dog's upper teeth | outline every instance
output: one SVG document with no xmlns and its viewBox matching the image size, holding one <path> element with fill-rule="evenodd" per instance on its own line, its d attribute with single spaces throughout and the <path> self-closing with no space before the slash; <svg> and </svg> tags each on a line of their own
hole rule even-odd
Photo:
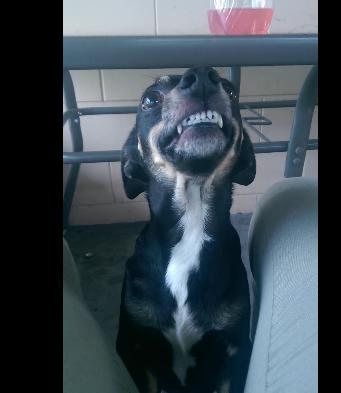
<svg viewBox="0 0 341 393">
<path fill-rule="evenodd" d="M 184 127 L 204 122 L 217 123 L 221 129 L 223 126 L 223 121 L 222 116 L 215 111 L 207 110 L 209 111 L 204 111 L 196 113 L 191 115 L 185 119 L 177 126 L 177 130 L 179 134 L 181 134 Z"/>
</svg>

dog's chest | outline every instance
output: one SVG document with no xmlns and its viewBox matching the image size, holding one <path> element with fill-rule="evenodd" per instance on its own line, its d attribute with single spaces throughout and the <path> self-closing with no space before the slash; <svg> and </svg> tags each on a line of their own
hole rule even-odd
<svg viewBox="0 0 341 393">
<path fill-rule="evenodd" d="M 184 211 L 180 224 L 183 231 L 182 239 L 173 247 L 166 272 L 165 281 L 176 301 L 177 306 L 173 316 L 174 322 L 174 326 L 163 334 L 171 344 L 173 349 L 174 360 L 173 369 L 183 383 L 185 378 L 187 368 L 192 365 L 194 361 L 189 354 L 191 349 L 195 343 L 201 339 L 203 333 L 199 327 L 195 326 L 189 305 L 186 303 L 188 295 L 188 279 L 190 274 L 200 268 L 200 255 L 204 242 L 211 240 L 205 232 L 205 221 L 207 217 L 208 207 L 201 199 L 201 194 L 200 187 L 196 185 L 189 185 L 185 190 L 179 187 L 176 192 L 175 197 L 175 203 L 181 204 Z"/>
</svg>

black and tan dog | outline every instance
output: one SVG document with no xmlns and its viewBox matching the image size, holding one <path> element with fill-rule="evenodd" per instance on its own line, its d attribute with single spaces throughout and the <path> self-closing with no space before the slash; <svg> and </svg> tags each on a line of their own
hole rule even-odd
<svg viewBox="0 0 341 393">
<path fill-rule="evenodd" d="M 232 84 L 219 76 L 214 69 L 207 67 L 190 68 L 182 77 L 173 75 L 161 77 L 145 91 L 138 109 L 136 124 L 123 148 L 122 173 L 125 190 L 130 199 L 146 191 L 152 218 L 137 239 L 134 255 L 128 260 L 122 294 L 117 350 L 141 392 L 242 393 L 245 381 L 250 355 L 249 326 L 250 310 L 247 276 L 241 258 L 240 240 L 230 221 L 233 183 L 249 185 L 255 177 L 255 158 L 251 142 L 242 125 L 238 99 Z"/>
</svg>

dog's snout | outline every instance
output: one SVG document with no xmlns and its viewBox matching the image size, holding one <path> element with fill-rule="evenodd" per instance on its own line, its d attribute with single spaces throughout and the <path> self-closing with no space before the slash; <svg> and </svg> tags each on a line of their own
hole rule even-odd
<svg viewBox="0 0 341 393">
<path fill-rule="evenodd" d="M 218 90 L 218 86 L 220 82 L 220 78 L 217 72 L 213 68 L 209 67 L 198 67 L 189 69 L 182 77 L 180 81 L 179 86 L 182 92 L 188 94 L 202 98 L 206 97 L 217 92 Z"/>
</svg>

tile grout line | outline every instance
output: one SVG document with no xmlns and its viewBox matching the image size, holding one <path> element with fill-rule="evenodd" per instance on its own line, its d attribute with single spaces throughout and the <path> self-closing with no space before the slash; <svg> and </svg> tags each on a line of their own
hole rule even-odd
<svg viewBox="0 0 341 393">
<path fill-rule="evenodd" d="M 260 115 L 263 116 L 264 116 L 264 108 L 260 108 Z M 265 136 L 266 134 L 262 131 L 264 130 L 263 125 L 260 125 L 260 132 L 264 134 Z M 264 101 L 264 97 L 262 95 L 261 99 L 263 103 Z M 259 142 L 262 142 L 261 138 L 259 136 Z"/>
<path fill-rule="evenodd" d="M 113 177 L 114 175 L 111 170 L 111 163 L 109 162 L 110 163 L 106 163 L 108 164 L 109 178 L 111 191 L 113 202 L 113 204 L 117 203 L 117 201 L 114 190 L 113 183 Z"/>
<path fill-rule="evenodd" d="M 158 32 L 157 15 L 157 0 L 154 0 L 154 35 L 157 36 L 158 36 Z"/>
<path fill-rule="evenodd" d="M 102 98 L 101 102 L 105 102 L 105 94 L 104 85 L 103 70 L 99 70 L 100 89 L 101 91 L 101 100 Z"/>
</svg>

